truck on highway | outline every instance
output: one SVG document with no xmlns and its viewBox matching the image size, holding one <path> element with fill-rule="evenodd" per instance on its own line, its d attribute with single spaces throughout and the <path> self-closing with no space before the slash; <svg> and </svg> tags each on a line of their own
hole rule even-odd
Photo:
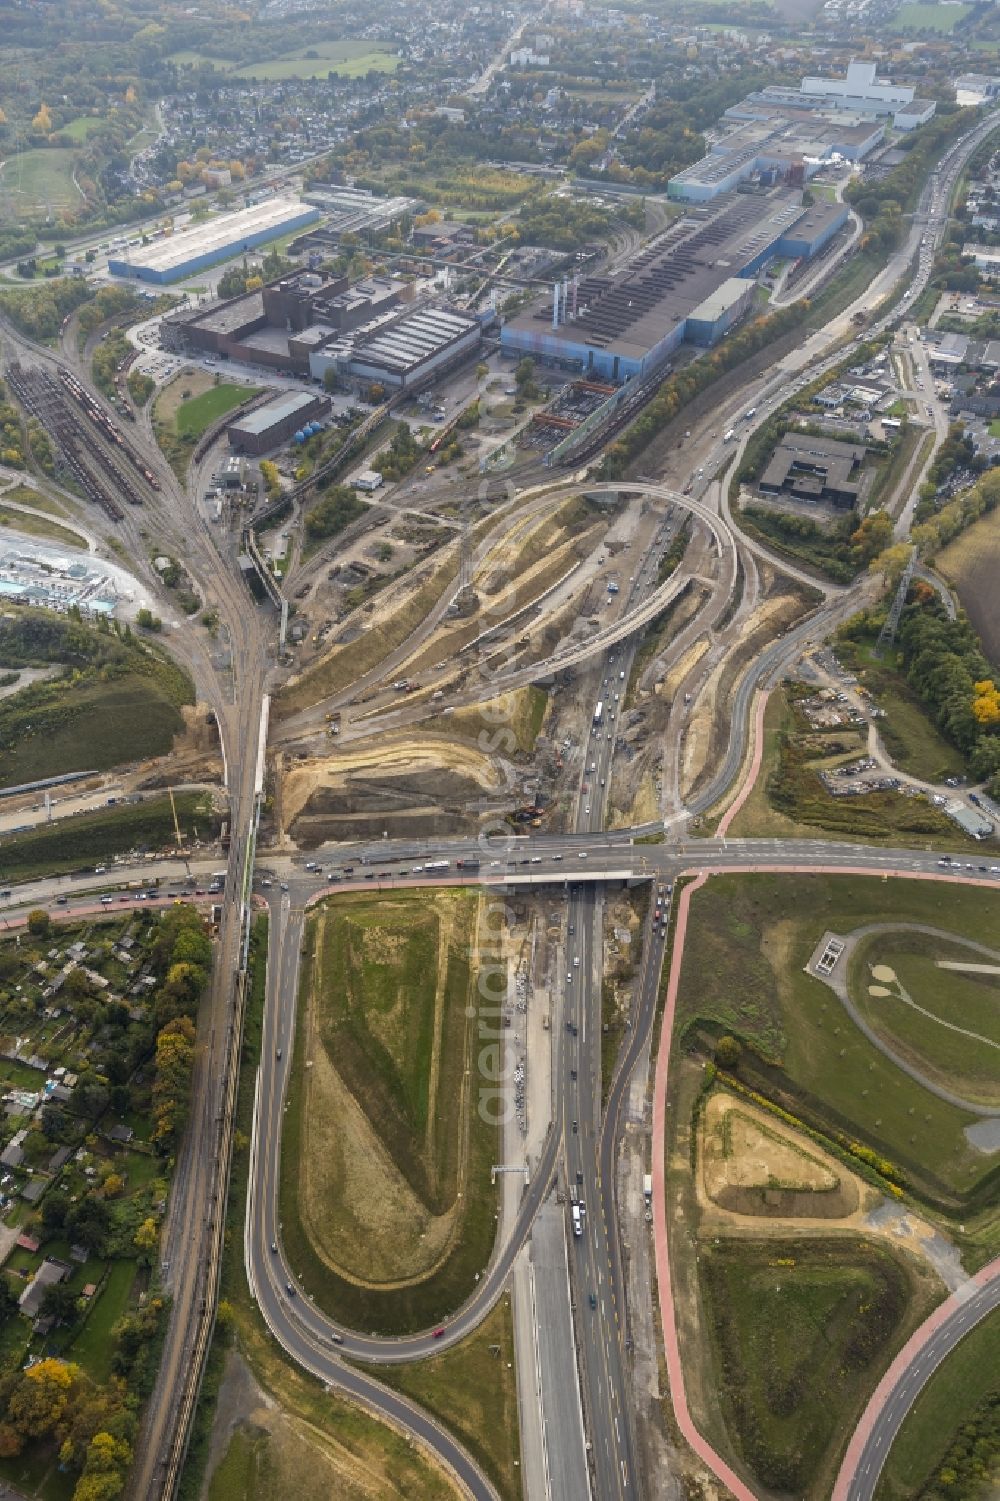
<svg viewBox="0 0 1000 1501">
<path fill-rule="evenodd" d="M 593 723 L 595 727 L 601 725 L 603 721 L 603 710 L 604 708 L 603 701 L 598 701 L 595 708 L 593 716 Z"/>
<path fill-rule="evenodd" d="M 457 860 L 456 865 L 458 869 L 467 872 L 479 872 L 481 861 L 477 858 L 466 858 Z"/>
<path fill-rule="evenodd" d="M 571 1204 L 571 1214 L 573 1231 L 574 1237 L 581 1237 L 583 1232 L 582 1220 L 580 1207 L 578 1203 Z"/>
<path fill-rule="evenodd" d="M 450 868 L 450 861 L 446 860 L 439 860 L 437 861 L 427 862 L 424 867 L 425 872 L 437 872 L 444 871 Z"/>
<path fill-rule="evenodd" d="M 651 1203 L 652 1195 L 652 1175 L 648 1173 L 644 1175 L 643 1184 L 643 1193 L 644 1201 L 647 1206 Z"/>
</svg>

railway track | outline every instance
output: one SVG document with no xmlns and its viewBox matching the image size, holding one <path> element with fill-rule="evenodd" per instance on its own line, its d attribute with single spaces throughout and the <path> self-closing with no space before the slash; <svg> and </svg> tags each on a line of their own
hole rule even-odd
<svg viewBox="0 0 1000 1501">
<path fill-rule="evenodd" d="M 124 460 L 150 489 L 157 492 L 161 487 L 150 469 L 97 402 L 68 371 L 58 365 L 56 377 L 43 367 L 14 362 L 7 367 L 6 376 L 10 389 L 24 410 L 42 425 L 55 446 L 58 460 L 89 500 L 100 506 L 113 521 L 121 521 L 125 514 L 120 501 L 138 507 L 145 503 L 139 484 L 119 460 Z"/>
</svg>

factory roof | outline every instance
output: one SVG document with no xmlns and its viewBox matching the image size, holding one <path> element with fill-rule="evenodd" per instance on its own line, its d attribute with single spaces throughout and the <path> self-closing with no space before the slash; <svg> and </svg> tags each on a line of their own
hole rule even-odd
<svg viewBox="0 0 1000 1501">
<path fill-rule="evenodd" d="M 794 225 L 794 236 L 812 241 L 834 220 L 843 216 L 843 205 L 839 202 L 819 200 L 810 206 L 801 220 Z"/>
<path fill-rule="evenodd" d="M 264 316 L 263 292 L 258 290 L 187 319 L 188 323 L 197 323 L 200 328 L 208 329 L 223 335 L 232 334 Z"/>
<path fill-rule="evenodd" d="M 355 343 L 353 357 L 360 362 L 376 363 L 397 371 L 409 370 L 478 326 L 476 319 L 455 310 L 438 307 L 425 307 L 405 315 L 372 335 Z"/>
<path fill-rule="evenodd" d="M 313 404 L 317 398 L 311 392 L 295 392 L 271 402 L 231 424 L 231 429 L 243 434 L 258 435 L 266 431 L 274 424 Z"/>
<path fill-rule="evenodd" d="M 290 221 L 311 214 L 318 218 L 318 211 L 296 200 L 288 199 L 271 199 L 245 209 L 219 216 L 144 248 L 129 256 L 129 264 L 152 271 L 166 272 L 197 258 L 216 253 L 230 246 L 238 247 L 240 242 L 273 229 L 276 235 Z"/>
<path fill-rule="evenodd" d="M 741 299 L 753 294 L 754 284 L 752 280 L 739 277 L 730 277 L 708 295 L 692 312 L 692 316 L 708 322 L 714 322 Z"/>
<path fill-rule="evenodd" d="M 714 201 L 707 209 L 680 219 L 613 276 L 592 276 L 581 281 L 576 294 L 576 310 L 550 334 L 570 345 L 609 348 L 624 357 L 642 359 L 678 324 L 715 296 L 721 287 L 757 258 L 803 215 L 801 204 L 786 197 L 732 194 Z M 550 308 L 523 314 L 511 321 L 518 327 L 537 332 L 552 319 Z"/>
</svg>

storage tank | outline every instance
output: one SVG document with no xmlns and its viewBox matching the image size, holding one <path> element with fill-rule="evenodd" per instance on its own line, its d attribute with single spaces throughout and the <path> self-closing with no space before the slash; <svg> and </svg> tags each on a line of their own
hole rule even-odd
<svg viewBox="0 0 1000 1501">
<path fill-rule="evenodd" d="M 305 439 L 305 433 L 301 430 L 297 430 L 293 435 L 292 442 L 298 445 L 304 444 Z"/>
</svg>

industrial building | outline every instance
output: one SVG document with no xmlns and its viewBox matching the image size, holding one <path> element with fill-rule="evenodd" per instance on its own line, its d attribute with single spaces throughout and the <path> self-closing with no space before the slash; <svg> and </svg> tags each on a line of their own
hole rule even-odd
<svg viewBox="0 0 1000 1501">
<path fill-rule="evenodd" d="M 359 330 L 355 335 L 327 345 L 310 356 L 310 370 L 315 377 L 322 378 L 331 366 L 340 375 L 379 383 L 390 389 L 411 389 L 477 350 L 482 339 L 482 324 L 478 318 L 456 309 L 437 305 L 423 304 L 415 309 L 374 321 L 373 325 Z"/>
<path fill-rule="evenodd" d="M 263 454 L 287 441 L 309 421 L 328 415 L 333 404 L 328 396 L 306 392 L 295 392 L 277 399 L 231 423 L 226 430 L 230 446 L 240 452 L 256 455 Z"/>
<path fill-rule="evenodd" d="M 744 183 L 757 180 L 767 183 L 782 179 L 798 186 L 835 158 L 860 163 L 884 140 L 887 123 L 901 130 L 911 130 L 934 115 L 935 101 L 915 99 L 914 89 L 877 79 L 874 64 L 852 62 L 844 79 L 804 78 L 798 90 L 776 84 L 754 92 L 724 111 L 723 122 L 734 126 L 712 143 L 705 157 L 675 175 L 668 184 L 668 196 L 680 201 L 705 202 Z"/>
<path fill-rule="evenodd" d="M 512 318 L 501 330 L 501 348 L 510 355 L 527 354 L 614 384 L 655 371 L 684 340 L 708 347 L 719 341 L 753 305 L 757 272 L 775 256 L 814 256 L 847 220 L 846 204 L 825 202 L 804 209 L 797 195 L 782 191 L 756 194 L 731 194 L 723 201 L 692 210 L 639 253 L 625 268 L 609 276 L 593 276 L 554 287 L 552 302 Z"/>
<path fill-rule="evenodd" d="M 705 202 L 755 179 L 766 185 L 781 180 L 800 186 L 836 155 L 850 161 L 861 161 L 884 139 L 884 124 L 870 121 L 817 119 L 804 114 L 801 118 L 790 118 L 791 113 L 766 104 L 754 116 L 713 143 L 705 157 L 676 174 L 668 183 L 668 197 L 685 202 Z"/>
<path fill-rule="evenodd" d="M 221 215 L 137 250 L 126 259 L 109 258 L 108 267 L 112 275 L 158 284 L 176 282 L 276 239 L 294 230 L 316 222 L 320 216 L 318 208 L 290 199 L 270 199 L 239 211 Z"/>
<path fill-rule="evenodd" d="M 167 316 L 161 324 L 161 345 L 177 351 L 208 353 L 256 365 L 307 375 L 312 353 L 414 297 L 412 284 L 386 277 L 371 277 L 350 285 L 346 277 L 327 277 L 317 272 L 299 271 L 278 279 L 256 291 L 199 308 Z"/>
<path fill-rule="evenodd" d="M 759 482 L 760 492 L 773 495 L 784 494 L 796 499 L 828 503 L 840 508 L 854 508 L 859 498 L 862 470 L 867 451 L 866 446 L 850 444 L 836 439 L 788 432 L 774 451 Z"/>
<path fill-rule="evenodd" d="M 916 98 L 914 88 L 878 79 L 875 64 L 851 61 L 844 79 L 809 77 L 803 79 L 798 91 L 786 86 L 772 85 L 750 94 L 745 100 L 726 109 L 724 119 L 757 119 L 756 110 L 776 106 L 781 109 L 828 115 L 846 114 L 860 120 L 891 119 L 895 129 L 908 130 L 929 120 L 935 112 L 935 101 Z"/>
<path fill-rule="evenodd" d="M 335 237 L 349 232 L 357 234 L 381 233 L 405 218 L 412 218 L 423 211 L 426 206 L 423 200 L 406 196 L 381 197 L 368 190 L 328 183 L 316 182 L 303 192 L 303 201 L 322 211 L 326 219 L 325 230 Z"/>
</svg>

